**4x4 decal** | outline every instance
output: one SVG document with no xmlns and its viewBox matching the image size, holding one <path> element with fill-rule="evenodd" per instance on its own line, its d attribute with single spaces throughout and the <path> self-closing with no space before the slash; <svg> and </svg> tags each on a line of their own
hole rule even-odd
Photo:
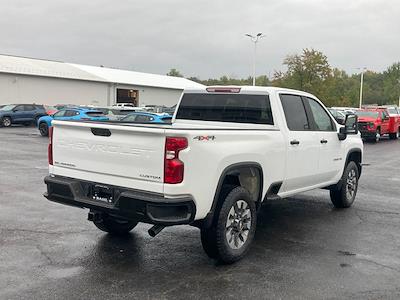
<svg viewBox="0 0 400 300">
<path fill-rule="evenodd" d="M 213 140 L 212 141 L 216 139 L 216 137 L 214 136 L 197 136 L 193 138 L 194 140 L 203 141 L 209 141 Z"/>
</svg>

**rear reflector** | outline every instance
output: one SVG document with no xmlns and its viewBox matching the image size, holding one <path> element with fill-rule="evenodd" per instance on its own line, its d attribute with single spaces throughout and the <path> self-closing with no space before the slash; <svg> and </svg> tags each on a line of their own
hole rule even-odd
<svg viewBox="0 0 400 300">
<path fill-rule="evenodd" d="M 220 87 L 208 87 L 210 88 L 206 88 L 207 92 L 227 93 L 239 93 L 241 89 L 241 88 Z"/>
<path fill-rule="evenodd" d="M 53 165 L 53 150 L 52 146 L 53 142 L 53 127 L 50 127 L 49 130 L 49 136 L 48 153 L 48 163 L 49 165 Z"/>
</svg>

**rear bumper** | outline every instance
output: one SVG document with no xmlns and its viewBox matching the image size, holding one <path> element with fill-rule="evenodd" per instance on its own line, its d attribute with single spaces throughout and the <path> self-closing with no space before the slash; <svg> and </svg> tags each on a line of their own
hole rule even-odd
<svg viewBox="0 0 400 300">
<path fill-rule="evenodd" d="M 183 196 L 176 198 L 165 198 L 163 195 L 135 190 L 116 186 L 110 186 L 114 192 L 114 200 L 110 203 L 94 199 L 90 197 L 91 187 L 98 183 L 79 180 L 71 178 L 58 176 L 47 176 L 44 180 L 47 186 L 47 191 L 44 195 L 48 200 L 67 205 L 83 208 L 87 208 L 93 211 L 101 212 L 131 220 L 152 224 L 158 224 L 167 226 L 171 225 L 188 224 L 192 223 L 195 217 L 196 209 L 193 199 L 189 196 Z"/>
</svg>

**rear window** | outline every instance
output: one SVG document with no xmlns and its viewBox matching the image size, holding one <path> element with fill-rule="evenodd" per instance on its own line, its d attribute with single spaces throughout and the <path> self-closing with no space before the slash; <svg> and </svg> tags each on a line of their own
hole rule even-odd
<svg viewBox="0 0 400 300">
<path fill-rule="evenodd" d="M 111 110 L 113 114 L 118 115 L 127 115 L 135 112 L 135 110 L 121 110 L 113 109 Z"/>
<path fill-rule="evenodd" d="M 177 114 L 176 119 L 229 122 L 263 124 L 273 124 L 273 119 L 268 95 L 256 95 L 234 94 L 188 94 L 183 95 Z"/>
<path fill-rule="evenodd" d="M 103 112 L 99 111 L 88 111 L 90 112 L 86 112 L 86 116 L 87 115 L 91 117 L 102 117 L 106 115 Z"/>
</svg>

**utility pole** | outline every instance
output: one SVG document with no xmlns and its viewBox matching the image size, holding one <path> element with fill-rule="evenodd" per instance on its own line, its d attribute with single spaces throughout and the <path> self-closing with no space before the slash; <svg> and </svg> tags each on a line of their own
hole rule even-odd
<svg viewBox="0 0 400 300">
<path fill-rule="evenodd" d="M 363 87 L 364 71 L 366 70 L 365 66 L 364 68 L 356 68 L 359 69 L 361 70 L 360 89 L 359 102 L 359 107 L 361 110 L 362 105 L 363 91 Z"/>
<path fill-rule="evenodd" d="M 262 38 L 266 36 L 261 33 L 260 31 L 258 34 L 254 35 L 248 34 L 244 34 L 249 37 L 254 44 L 254 48 L 253 63 L 253 86 L 255 86 L 256 72 L 256 56 L 257 42 Z"/>
<path fill-rule="evenodd" d="M 400 109 L 400 79 L 398 79 L 399 87 L 399 97 L 398 106 Z"/>
</svg>

